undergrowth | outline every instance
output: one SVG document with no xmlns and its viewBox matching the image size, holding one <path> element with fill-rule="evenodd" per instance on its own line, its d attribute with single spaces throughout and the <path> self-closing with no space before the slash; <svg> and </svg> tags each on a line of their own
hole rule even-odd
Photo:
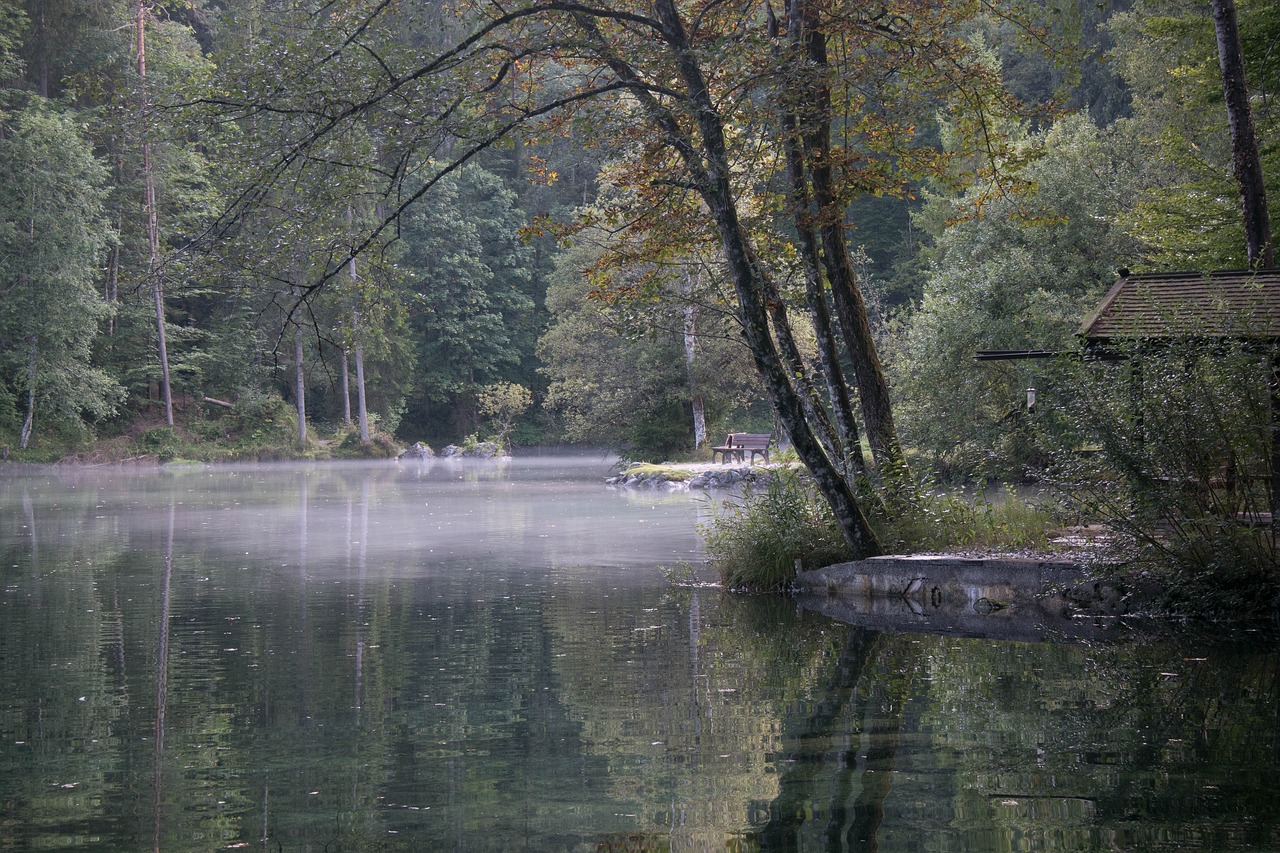
<svg viewBox="0 0 1280 853">
<path fill-rule="evenodd" d="M 849 560 L 852 555 L 827 504 L 817 493 L 810 480 L 795 471 L 781 471 L 763 486 L 745 490 L 739 497 L 724 500 L 715 506 L 711 522 L 701 528 L 710 559 L 725 587 L 758 590 L 780 590 L 789 585 L 798 572 Z M 1051 534 L 1060 526 L 1053 512 L 1006 488 L 990 498 L 982 488 L 973 495 L 921 489 L 877 501 L 868 490 L 865 503 L 880 507 L 870 518 L 885 553 L 916 553 L 947 550 L 978 550 L 986 552 L 1049 551 Z"/>
<path fill-rule="evenodd" d="M 768 479 L 763 487 L 747 488 L 739 497 L 726 499 L 715 505 L 712 521 L 701 528 L 710 558 L 725 586 L 758 590 L 781 590 L 794 578 L 798 568 L 809 569 L 847 560 L 851 554 L 828 506 L 799 474 L 784 469 Z"/>
</svg>

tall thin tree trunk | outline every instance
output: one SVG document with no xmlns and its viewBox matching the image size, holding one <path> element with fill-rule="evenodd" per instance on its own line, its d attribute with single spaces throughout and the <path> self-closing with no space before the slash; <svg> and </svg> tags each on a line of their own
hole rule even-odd
<svg viewBox="0 0 1280 853">
<path fill-rule="evenodd" d="M 299 443 L 304 446 L 307 441 L 307 427 L 306 418 L 304 356 L 303 348 L 302 333 L 300 329 L 295 332 L 294 342 L 295 356 L 295 391 L 299 438 Z"/>
<path fill-rule="evenodd" d="M 343 406 L 343 425 L 349 428 L 352 422 L 351 409 L 349 372 L 348 364 L 349 356 L 347 349 L 343 346 L 340 350 L 341 359 L 340 364 L 340 378 Z"/>
<path fill-rule="evenodd" d="M 683 326 L 687 379 L 690 388 L 695 444 L 695 449 L 703 447 L 706 443 L 707 433 L 704 403 L 695 374 L 695 366 L 697 335 L 697 308 L 692 300 L 695 287 L 695 278 L 686 265 L 686 274 L 684 282 L 684 292 L 686 303 L 683 309 Z"/>
<path fill-rule="evenodd" d="M 26 449 L 33 430 L 36 395 L 37 367 L 38 350 L 36 338 L 32 336 L 29 341 L 28 380 L 28 401 L 26 418 L 21 429 L 19 445 L 20 449 Z"/>
<path fill-rule="evenodd" d="M 357 399 L 359 428 L 361 442 L 368 442 L 370 438 L 366 400 L 365 378 L 360 326 L 358 277 L 355 256 L 349 258 L 349 275 L 353 288 L 356 307 L 352 308 L 352 336 L 354 340 L 356 367 Z M 348 203 L 347 212 L 348 226 L 352 224 L 354 216 L 353 207 Z M 348 412 L 348 424 L 350 420 Z"/>
<path fill-rule="evenodd" d="M 1274 248 L 1262 170 L 1250 105 L 1234 0 L 1212 0 L 1213 11 L 1224 94 L 1229 120 L 1233 153 L 1233 169 L 1241 194 L 1248 264 L 1251 269 L 1274 267 Z"/>
<path fill-rule="evenodd" d="M 37 92 L 41 98 L 49 98 L 49 59 L 50 47 L 46 24 L 45 3 L 37 3 L 35 14 L 35 39 L 37 54 L 36 66 L 37 82 Z"/>
<path fill-rule="evenodd" d="M 361 442 L 366 442 L 370 441 L 370 435 L 366 401 L 365 375 L 362 344 L 357 341 L 355 348 L 358 418 Z"/>
<path fill-rule="evenodd" d="M 149 133 L 146 127 L 147 111 L 145 46 L 145 8 L 143 0 L 136 1 L 137 52 L 137 68 L 139 79 L 139 128 L 142 135 L 142 153 L 144 180 L 144 207 L 146 212 L 149 253 L 148 276 L 151 280 L 156 314 L 158 355 L 162 374 L 162 391 L 167 426 L 173 427 L 174 423 L 169 363 L 166 337 L 164 295 L 160 269 L 158 219 Z"/>
<path fill-rule="evenodd" d="M 120 259 L 120 245 L 118 241 L 112 248 L 109 256 L 108 273 L 104 288 L 104 300 L 113 307 L 112 313 L 109 315 L 107 332 L 109 336 L 113 336 L 116 329 L 116 315 L 114 307 L 118 299 L 119 265 Z M 117 217 L 117 234 L 120 230 L 119 216 Z"/>
</svg>

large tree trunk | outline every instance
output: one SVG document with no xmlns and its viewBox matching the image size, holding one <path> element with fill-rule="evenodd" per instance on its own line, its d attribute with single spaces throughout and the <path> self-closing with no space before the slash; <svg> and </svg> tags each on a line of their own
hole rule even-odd
<svg viewBox="0 0 1280 853">
<path fill-rule="evenodd" d="M 1262 170 L 1251 112 L 1234 0 L 1212 0 L 1213 11 L 1224 94 L 1229 120 L 1233 152 L 1233 170 L 1240 189 L 1245 230 L 1248 264 L 1251 269 L 1274 267 L 1274 250 Z"/>
<path fill-rule="evenodd" d="M 792 0 L 788 21 L 791 37 L 803 46 L 804 55 L 815 72 L 802 78 L 808 83 L 801 92 L 805 110 L 802 127 L 821 243 L 823 268 L 830 283 L 837 318 L 854 371 L 869 444 L 882 473 L 902 467 L 902 457 L 896 434 L 887 381 L 872 336 L 865 305 L 849 253 L 845 232 L 845 215 L 837 195 L 832 167 L 831 136 L 832 105 L 830 88 L 825 77 L 828 62 L 826 35 L 820 30 L 817 12 L 804 0 Z"/>
<path fill-rule="evenodd" d="M 865 472 L 859 435 L 848 386 L 845 380 L 827 301 L 825 284 L 821 274 L 819 242 L 813 226 L 818 217 L 808 185 L 801 141 L 800 121 L 795 103 L 785 103 L 779 111 L 780 135 L 786 160 L 792 220 L 795 226 L 798 248 L 804 271 L 806 298 L 814 327 L 819 364 L 826 386 L 834 423 L 838 433 L 833 449 L 836 458 L 841 460 L 847 474 L 857 475 Z M 777 36 L 776 22 L 771 19 L 770 36 Z"/>
<path fill-rule="evenodd" d="M 675 55 L 680 76 L 686 88 L 698 125 L 700 144 L 696 151 L 682 135 L 673 140 L 692 173 L 715 223 L 739 305 L 744 334 L 778 418 L 789 435 L 796 452 L 812 474 L 816 487 L 827 501 L 855 557 L 862 558 L 880 553 L 880 545 L 844 473 L 835 465 L 816 436 L 799 395 L 789 380 L 789 373 L 770 332 L 768 297 L 774 288 L 756 259 L 740 220 L 730 179 L 730 168 L 721 120 L 710 95 L 674 0 L 655 0 L 654 6 L 663 27 L 663 33 Z"/>
<path fill-rule="evenodd" d="M 352 423 L 350 393 L 350 385 L 348 361 L 350 357 L 347 350 L 344 346 L 340 351 L 340 381 L 342 393 L 343 411 L 343 425 L 349 428 Z"/>
<path fill-rule="evenodd" d="M 683 326 L 687 379 L 690 389 L 695 445 L 695 449 L 703 447 L 706 443 L 707 433 L 703 399 L 698 387 L 694 369 L 696 353 L 697 311 L 695 305 L 690 300 L 683 308 Z M 691 296 L 693 287 L 691 278 L 686 277 L 686 297 Z"/>
</svg>

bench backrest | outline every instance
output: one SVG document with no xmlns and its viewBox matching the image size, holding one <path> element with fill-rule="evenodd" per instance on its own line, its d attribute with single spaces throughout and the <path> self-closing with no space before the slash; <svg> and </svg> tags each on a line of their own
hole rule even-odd
<svg viewBox="0 0 1280 853">
<path fill-rule="evenodd" d="M 729 443 L 731 446 L 745 449 L 767 449 L 771 441 L 772 434 L 733 433 L 729 435 Z"/>
</svg>

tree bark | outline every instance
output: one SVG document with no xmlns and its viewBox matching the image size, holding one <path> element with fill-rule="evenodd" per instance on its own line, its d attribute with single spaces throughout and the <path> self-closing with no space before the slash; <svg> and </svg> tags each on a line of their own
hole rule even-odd
<svg viewBox="0 0 1280 853">
<path fill-rule="evenodd" d="M 366 402 L 366 394 L 365 375 L 362 344 L 357 341 L 355 348 L 355 356 L 357 391 L 358 419 L 361 442 L 368 442 L 370 438 L 370 433 Z"/>
<path fill-rule="evenodd" d="M 1230 128 L 1233 154 L 1233 170 L 1240 191 L 1245 232 L 1248 264 L 1251 269 L 1274 267 L 1274 249 L 1262 170 L 1250 105 L 1234 0 L 1212 0 L 1212 4 L 1223 87 Z"/>
<path fill-rule="evenodd" d="M 26 449 L 33 430 L 36 394 L 38 348 L 36 339 L 32 337 L 29 342 L 28 379 L 28 398 L 27 413 L 20 433 L 19 448 Z"/>
<path fill-rule="evenodd" d="M 343 412 L 343 425 L 349 428 L 352 423 L 350 393 L 350 386 L 348 362 L 348 350 L 343 346 L 340 350 L 340 382 L 342 390 Z"/>
<path fill-rule="evenodd" d="M 793 104 L 785 103 L 779 111 L 780 136 L 785 157 L 792 219 L 795 227 L 799 253 L 803 264 L 807 301 L 814 327 L 819 364 L 827 389 L 832 418 L 838 434 L 833 443 L 836 458 L 841 460 L 847 474 L 858 475 L 865 473 L 860 439 L 848 386 L 845 380 L 826 296 L 827 289 L 821 274 L 819 242 L 813 226 L 817 218 L 807 180 L 804 152 L 801 145 L 800 119 Z M 785 64 L 792 72 L 797 71 L 794 52 Z M 776 21 L 771 19 L 770 33 L 774 38 L 778 36 Z"/>
</svg>

